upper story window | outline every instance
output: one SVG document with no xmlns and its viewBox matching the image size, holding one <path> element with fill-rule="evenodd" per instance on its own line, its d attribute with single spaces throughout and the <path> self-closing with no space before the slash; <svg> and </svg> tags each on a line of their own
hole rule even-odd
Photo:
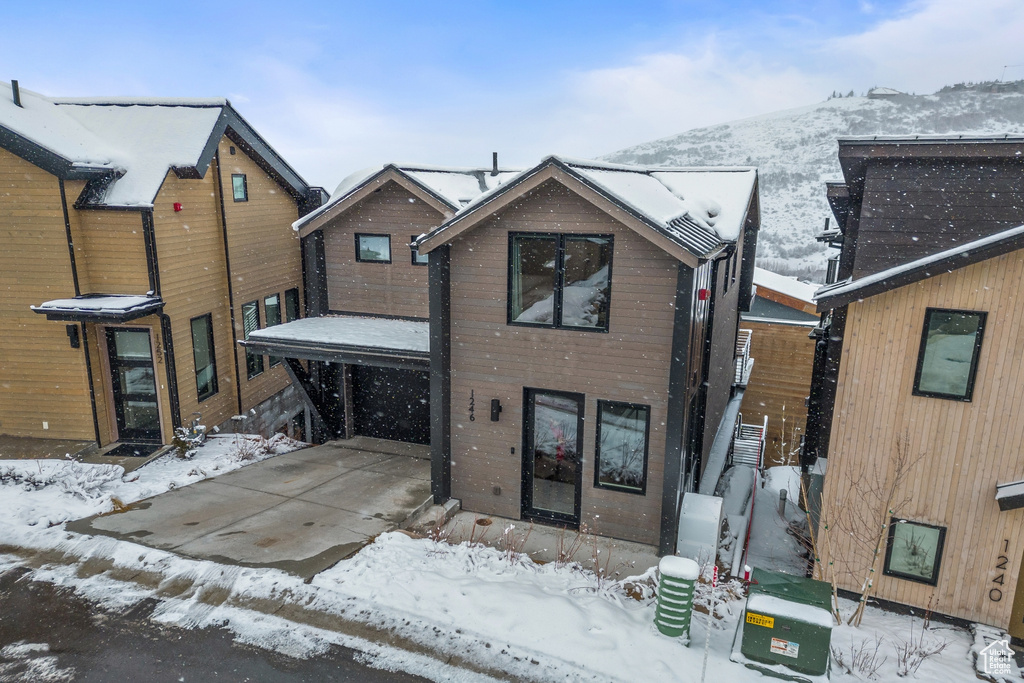
<svg viewBox="0 0 1024 683">
<path fill-rule="evenodd" d="M 966 401 L 971 401 L 986 318 L 985 312 L 927 308 L 926 312 L 913 391 L 916 395 Z"/>
<path fill-rule="evenodd" d="M 391 263 L 390 235 L 384 234 L 376 234 L 356 233 L 355 237 L 356 245 L 356 261 L 361 262 Z"/>
<path fill-rule="evenodd" d="M 415 265 L 429 265 L 429 254 L 419 254 L 417 246 L 413 242 L 416 240 L 417 236 L 412 236 L 410 241 L 412 264 Z"/>
<path fill-rule="evenodd" d="M 254 301 L 243 304 L 242 309 L 242 315 L 244 339 L 248 339 L 251 333 L 260 328 L 260 318 L 258 301 Z M 245 353 L 246 361 L 247 378 L 252 379 L 262 373 L 264 369 L 263 356 L 258 354 L 246 347 Z"/>
<path fill-rule="evenodd" d="M 604 331 L 608 329 L 613 238 L 608 236 L 533 233 L 509 233 L 508 323 L 526 325 Z"/>
<path fill-rule="evenodd" d="M 231 174 L 232 184 L 233 198 L 235 202 L 244 202 L 248 200 L 246 176 L 245 174 Z"/>
<path fill-rule="evenodd" d="M 298 288 L 293 288 L 285 291 L 284 295 L 285 307 L 285 320 L 289 322 L 299 319 L 300 315 L 300 301 Z"/>
<path fill-rule="evenodd" d="M 266 327 L 269 327 L 281 324 L 281 313 L 280 298 L 278 294 L 273 294 L 264 298 L 264 306 L 266 322 Z M 269 356 L 268 358 L 270 367 L 275 367 L 281 363 L 281 358 L 276 356 Z"/>
</svg>

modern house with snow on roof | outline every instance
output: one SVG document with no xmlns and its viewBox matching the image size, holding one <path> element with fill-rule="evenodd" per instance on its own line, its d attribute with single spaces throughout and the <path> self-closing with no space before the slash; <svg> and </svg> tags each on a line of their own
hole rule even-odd
<svg viewBox="0 0 1024 683">
<path fill-rule="evenodd" d="M 842 247 L 831 281 L 815 295 L 821 313 L 808 420 L 805 465 L 824 471 L 823 510 L 838 526 L 869 514 L 886 516 L 888 540 L 874 576 L 876 597 L 1007 629 L 1014 638 L 1024 638 L 1024 587 L 1021 571 L 1024 548 L 1024 462 L 1020 454 L 1024 425 L 1019 412 L 1024 400 L 1024 342 L 1021 307 L 1024 273 L 1024 136 L 965 137 L 851 138 L 839 140 L 839 158 L 845 181 L 828 185 L 828 196 L 840 230 L 827 238 Z M 840 588 L 858 590 L 872 559 L 872 548 L 853 542 L 857 529 L 834 533 L 821 563 L 835 562 Z M 893 480 L 899 447 L 911 463 L 889 514 L 869 492 L 873 480 Z"/>
<path fill-rule="evenodd" d="M 562 525 L 658 546 L 662 554 L 675 551 L 681 494 L 698 488 L 713 438 L 733 392 L 738 314 L 749 306 L 759 213 L 757 174 L 755 168 L 653 169 L 550 157 L 475 198 L 413 244 L 429 261 L 433 485 L 436 499 L 458 498 L 465 510 Z"/>
<path fill-rule="evenodd" d="M 309 186 L 225 100 L 105 98 L 85 99 L 51 98 L 23 90 L 14 82 L 0 88 L 0 224 L 0 314 L 5 330 L 0 340 L 0 435 L 130 444 L 137 449 L 171 442 L 174 429 L 198 416 L 210 427 L 241 413 L 257 413 L 249 427 L 268 431 L 286 428 L 302 405 L 281 395 L 290 385 L 280 359 L 249 354 L 235 344 L 255 329 L 301 316 L 304 301 L 300 245 L 289 225 L 322 203 L 324 191 Z"/>
</svg>

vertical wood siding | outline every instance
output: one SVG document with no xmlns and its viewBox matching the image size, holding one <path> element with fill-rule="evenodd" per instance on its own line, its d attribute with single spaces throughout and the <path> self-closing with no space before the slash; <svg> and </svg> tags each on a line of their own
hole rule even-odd
<svg viewBox="0 0 1024 683">
<path fill-rule="evenodd" d="M 0 336 L 0 433 L 18 436 L 92 440 L 94 433 L 83 348 L 71 349 L 63 323 L 50 321 L 28 308 L 48 300 L 73 296 L 74 290 L 59 188 L 57 178 L 0 148 L 0 264 L 0 318 L 3 322 L 3 332 Z M 47 421 L 50 429 L 42 430 L 42 421 Z"/>
<path fill-rule="evenodd" d="M 428 267 L 411 265 L 410 237 L 426 232 L 440 224 L 444 216 L 396 183 L 389 182 L 362 202 L 323 228 L 329 304 L 330 310 L 425 318 L 429 317 L 427 275 Z M 355 233 L 390 234 L 392 263 L 388 264 L 357 262 L 355 256 Z"/>
<path fill-rule="evenodd" d="M 467 510 L 516 518 L 520 517 L 523 387 L 585 393 L 582 505 L 582 520 L 596 533 L 652 544 L 657 543 L 664 463 L 666 409 L 678 262 L 660 249 L 560 185 L 550 181 L 452 244 L 452 338 L 452 494 Z M 610 234 L 614 236 L 609 333 L 508 326 L 506 317 L 508 231 Z M 636 402 L 652 407 L 646 496 L 594 488 L 597 399 Z M 488 412 L 490 399 L 498 397 L 504 409 L 498 422 L 490 422 Z M 476 421 L 468 421 L 469 391 L 475 394 Z"/>
<path fill-rule="evenodd" d="M 902 435 L 908 436 L 910 456 L 920 458 L 902 493 L 912 498 L 900 517 L 947 528 L 937 587 L 878 574 L 876 596 L 964 618 L 1007 627 L 1024 549 L 1024 510 L 1000 512 L 995 499 L 996 484 L 1024 480 L 1024 463 L 1020 456 L 1024 425 L 1018 410 L 1024 402 L 1024 316 L 1018 296 L 1024 276 L 1024 252 L 1018 251 L 901 288 L 849 305 L 824 494 L 825 506 L 848 518 L 851 506 L 863 505 L 849 484 L 863 472 L 890 470 L 895 441 Z M 972 403 L 911 395 L 926 307 L 975 310 L 988 312 Z M 865 565 L 866 557 L 837 537 L 832 541 L 837 544 L 836 560 L 842 570 Z M 864 576 L 842 575 L 841 586 L 853 590 Z M 1000 554 L 1008 557 L 1006 570 L 996 569 Z M 989 599 L 992 587 L 1002 590 L 1001 601 Z"/>
</svg>

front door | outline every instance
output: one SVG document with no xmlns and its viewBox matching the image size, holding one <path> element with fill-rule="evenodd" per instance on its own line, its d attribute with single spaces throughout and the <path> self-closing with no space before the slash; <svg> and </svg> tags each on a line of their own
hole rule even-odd
<svg viewBox="0 0 1024 683">
<path fill-rule="evenodd" d="M 582 482 L 582 463 L 584 396 L 580 394 L 534 389 L 525 389 L 524 422 L 522 516 L 527 519 L 559 523 L 578 528 L 580 517 L 580 498 Z"/>
<path fill-rule="evenodd" d="M 114 404 L 118 433 L 118 440 L 126 442 L 161 442 L 160 420 L 155 376 L 149 330 L 142 328 L 107 328 L 106 333 L 110 364 Z"/>
</svg>

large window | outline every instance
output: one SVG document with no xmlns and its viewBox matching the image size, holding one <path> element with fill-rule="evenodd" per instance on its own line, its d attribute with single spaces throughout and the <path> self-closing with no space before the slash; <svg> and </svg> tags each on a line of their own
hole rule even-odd
<svg viewBox="0 0 1024 683">
<path fill-rule="evenodd" d="M 293 288 L 285 291 L 284 295 L 285 307 L 285 318 L 286 322 L 290 322 L 299 319 L 300 315 L 300 305 L 299 292 L 298 288 Z"/>
<path fill-rule="evenodd" d="M 233 198 L 235 202 L 245 202 L 248 200 L 246 174 L 234 174 L 231 176 L 232 184 Z"/>
<path fill-rule="evenodd" d="M 913 392 L 917 395 L 967 401 L 971 401 L 986 317 L 984 312 L 938 309 L 928 308 L 926 312 Z"/>
<path fill-rule="evenodd" d="M 613 244 L 610 236 L 564 235 L 509 233 L 508 323 L 513 324 L 607 331 L 610 299 L 611 263 Z"/>
<path fill-rule="evenodd" d="M 382 234 L 364 234 L 358 233 L 355 235 L 356 245 L 356 261 L 361 262 L 391 263 L 390 235 Z"/>
<path fill-rule="evenodd" d="M 255 330 L 259 329 L 260 321 L 258 301 L 253 301 L 242 305 L 242 311 L 244 338 L 248 339 L 250 334 Z M 263 361 L 263 356 L 256 353 L 247 348 L 245 352 L 246 358 L 247 378 L 252 379 L 263 372 L 264 368 Z"/>
<path fill-rule="evenodd" d="M 609 401 L 598 401 L 597 450 L 594 486 L 641 494 L 645 494 L 650 423 L 650 406 Z"/>
<path fill-rule="evenodd" d="M 212 314 L 208 314 L 191 319 L 191 329 L 198 401 L 202 401 L 217 393 L 218 389 L 217 382 L 212 319 Z"/>
<path fill-rule="evenodd" d="M 884 574 L 930 584 L 936 586 L 944 542 L 945 528 L 893 518 L 890 523 L 884 569 Z"/>
<path fill-rule="evenodd" d="M 280 298 L 278 294 L 274 294 L 265 298 L 264 302 L 264 306 L 266 322 L 266 327 L 269 327 L 281 324 L 281 313 Z M 270 367 L 275 367 L 281 363 L 281 358 L 276 356 L 269 356 L 268 358 Z"/>
</svg>

